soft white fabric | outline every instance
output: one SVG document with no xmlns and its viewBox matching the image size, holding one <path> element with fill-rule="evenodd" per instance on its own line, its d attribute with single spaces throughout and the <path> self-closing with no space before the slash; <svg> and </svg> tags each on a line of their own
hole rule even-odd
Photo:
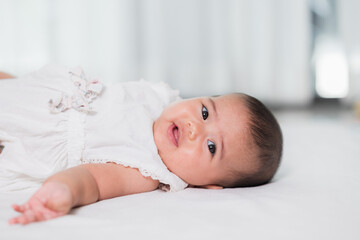
<svg viewBox="0 0 360 240">
<path fill-rule="evenodd" d="M 149 83 L 144 81 L 123 83 L 109 85 L 104 89 L 99 81 L 87 79 L 81 68 L 67 68 L 53 65 L 49 65 L 35 72 L 19 78 L 0 81 L 0 141 L 5 147 L 0 155 L 0 190 L 10 190 L 21 189 L 38 186 L 45 178 L 61 170 L 84 163 L 101 163 L 112 162 L 139 169 L 144 176 L 149 176 L 169 187 L 172 192 L 184 189 L 188 185 L 168 170 L 161 160 L 154 142 L 152 131 L 153 122 L 160 114 L 165 106 L 179 98 L 177 91 L 170 89 L 165 83 Z"/>
</svg>

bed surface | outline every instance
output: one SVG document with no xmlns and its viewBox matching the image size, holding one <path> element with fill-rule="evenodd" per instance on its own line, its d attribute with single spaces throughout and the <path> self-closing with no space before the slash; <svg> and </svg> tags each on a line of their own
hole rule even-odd
<svg viewBox="0 0 360 240">
<path fill-rule="evenodd" d="M 159 190 L 153 192 L 122 197 L 99 202 L 91 205 L 75 209 L 67 216 L 49 221 L 25 226 L 9 226 L 6 221 L 17 214 L 10 207 L 12 203 L 22 203 L 31 195 L 31 191 L 0 194 L 0 240 L 17 239 L 135 239 L 286 239 L 327 239 L 360 239 L 360 119 L 355 119 L 350 113 L 336 114 L 316 114 L 305 111 L 281 112 L 277 113 L 285 138 L 283 162 L 273 182 L 263 186 L 251 188 L 217 190 L 189 189 L 175 193 L 166 193 Z"/>
</svg>

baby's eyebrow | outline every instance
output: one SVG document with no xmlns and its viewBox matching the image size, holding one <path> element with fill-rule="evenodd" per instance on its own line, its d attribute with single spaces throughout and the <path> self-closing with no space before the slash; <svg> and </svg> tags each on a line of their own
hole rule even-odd
<svg viewBox="0 0 360 240">
<path fill-rule="evenodd" d="M 222 137 L 221 139 L 221 154 L 219 159 L 222 160 L 223 159 L 224 151 L 224 141 Z"/>
<path fill-rule="evenodd" d="M 216 106 L 215 102 L 209 97 L 210 98 L 208 98 L 212 106 L 212 107 L 214 110 L 216 117 L 218 117 Z"/>
</svg>

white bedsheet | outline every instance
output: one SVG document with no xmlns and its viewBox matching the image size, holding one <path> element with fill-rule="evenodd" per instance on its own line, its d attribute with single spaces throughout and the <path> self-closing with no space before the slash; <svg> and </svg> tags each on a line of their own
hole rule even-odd
<svg viewBox="0 0 360 240">
<path fill-rule="evenodd" d="M 31 191 L 6 194 L 0 193 L 0 240 L 17 239 L 175 239 L 300 239 L 327 239 L 360 239 L 360 121 L 346 115 L 329 117 L 303 113 L 278 114 L 285 137 L 285 148 L 282 165 L 273 182 L 263 186 L 251 188 L 215 190 L 189 189 L 175 193 L 167 193 L 160 191 L 111 199 L 73 210 L 70 215 L 50 221 L 23 226 L 9 226 L 6 221 L 17 214 L 9 208 L 12 203 L 21 203 L 31 195 Z"/>
</svg>

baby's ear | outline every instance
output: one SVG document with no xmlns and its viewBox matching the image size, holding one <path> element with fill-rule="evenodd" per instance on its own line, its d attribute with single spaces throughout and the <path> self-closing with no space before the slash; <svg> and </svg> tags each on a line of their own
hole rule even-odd
<svg viewBox="0 0 360 240">
<path fill-rule="evenodd" d="M 218 185 L 211 185 L 213 184 L 209 185 L 202 186 L 202 188 L 209 189 L 218 189 L 216 190 L 220 189 L 223 189 L 223 187 Z"/>
</svg>

